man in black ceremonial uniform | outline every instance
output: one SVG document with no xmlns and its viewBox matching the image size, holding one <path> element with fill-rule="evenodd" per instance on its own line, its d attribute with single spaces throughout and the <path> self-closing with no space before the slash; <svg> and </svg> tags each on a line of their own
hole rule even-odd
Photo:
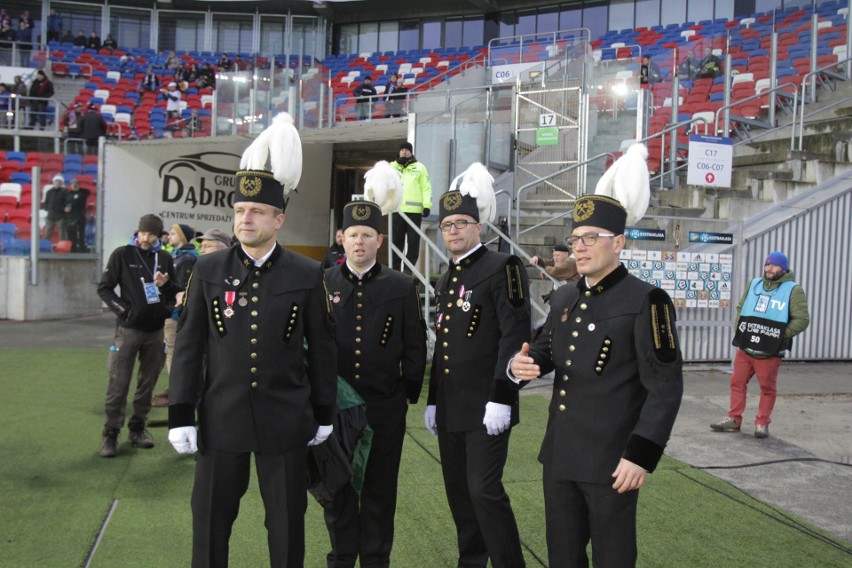
<svg viewBox="0 0 852 568">
<path fill-rule="evenodd" d="M 398 476 L 405 431 L 408 405 L 417 402 L 421 392 L 426 360 L 426 334 L 416 282 L 412 277 L 384 267 L 377 262 L 377 253 L 382 244 L 381 226 L 382 212 L 377 204 L 366 201 L 356 201 L 346 205 L 343 211 L 343 246 L 345 250 L 345 263 L 327 268 L 325 275 L 336 324 L 338 374 L 346 380 L 366 402 L 368 423 L 373 430 L 371 446 L 360 497 L 350 484 L 338 493 L 327 515 L 333 550 L 328 556 L 328 566 L 332 568 L 353 567 L 359 554 L 361 567 L 388 567 L 393 542 Z"/>
<path fill-rule="evenodd" d="M 511 361 L 510 375 L 527 381 L 556 369 L 547 428 L 539 457 L 543 465 L 547 542 L 550 566 L 565 568 L 589 566 L 586 548 L 590 538 L 595 567 L 625 568 L 636 565 L 636 514 L 639 488 L 660 459 L 671 432 L 682 397 L 682 359 L 676 332 L 674 307 L 667 293 L 630 275 L 618 259 L 625 242 L 626 209 L 616 200 L 602 195 L 588 195 L 576 200 L 571 242 L 581 277 L 577 284 L 558 288 L 550 298 L 550 312 L 543 330 L 531 347 L 527 343 Z"/>
<path fill-rule="evenodd" d="M 427 428 L 437 434 L 446 493 L 457 530 L 460 566 L 485 567 L 489 558 L 495 568 L 525 566 L 517 526 L 508 496 L 503 488 L 502 475 L 507 456 L 511 427 L 519 422 L 517 391 L 506 377 L 506 367 L 518 341 L 529 340 L 531 327 L 527 277 L 521 261 L 517 257 L 488 250 L 480 241 L 479 211 L 475 199 L 458 191 L 448 191 L 440 198 L 440 226 L 445 244 L 452 257 L 448 271 L 442 275 L 436 287 L 437 333 L 425 420 Z"/>
<path fill-rule="evenodd" d="M 249 482 L 250 456 L 254 453 L 259 485 L 265 507 L 271 567 L 302 567 L 304 558 L 304 516 L 307 505 L 306 480 L 306 445 L 322 443 L 331 432 L 336 400 L 336 348 L 328 300 L 319 263 L 282 248 L 276 241 L 276 234 L 284 222 L 282 186 L 267 171 L 238 171 L 234 203 L 234 229 L 239 245 L 199 258 L 187 288 L 185 304 L 180 320 L 170 378 L 169 439 L 178 453 L 192 453 L 196 450 L 195 413 L 197 405 L 199 426 L 197 467 L 192 497 L 193 523 L 193 568 L 224 567 L 228 565 L 229 535 Z"/>
</svg>

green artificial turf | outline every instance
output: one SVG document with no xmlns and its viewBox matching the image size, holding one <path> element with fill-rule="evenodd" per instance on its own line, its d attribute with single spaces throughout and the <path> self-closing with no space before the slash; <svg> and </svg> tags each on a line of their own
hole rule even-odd
<svg viewBox="0 0 852 568">
<path fill-rule="evenodd" d="M 158 447 L 139 451 L 128 446 L 123 430 L 117 459 L 98 458 L 103 419 L 102 406 L 106 388 L 106 349 L 0 350 L 0 567 L 82 567 L 111 506 L 115 506 L 90 566 L 102 568 L 181 567 L 189 566 L 191 533 L 190 495 L 194 466 L 193 458 L 174 454 L 166 442 L 165 409 L 153 409 L 151 430 Z M 639 566 L 670 567 L 716 567 L 724 565 L 756 567 L 849 566 L 850 555 L 834 545 L 832 537 L 785 512 L 769 507 L 710 475 L 666 458 L 642 490 L 639 503 Z M 422 416 L 425 400 L 410 410 L 401 472 L 393 566 L 452 568 L 456 561 L 455 529 L 446 502 L 440 470 L 436 438 L 424 430 Z M 513 432 L 504 480 L 516 514 L 528 567 L 547 565 L 540 466 L 536 458 L 546 419 L 547 398 L 534 394 L 522 396 L 522 423 Z M 231 538 L 231 566 L 255 568 L 268 565 L 262 504 L 253 478 Z M 306 520 L 306 567 L 324 567 L 328 541 L 321 510 L 311 498 Z"/>
</svg>

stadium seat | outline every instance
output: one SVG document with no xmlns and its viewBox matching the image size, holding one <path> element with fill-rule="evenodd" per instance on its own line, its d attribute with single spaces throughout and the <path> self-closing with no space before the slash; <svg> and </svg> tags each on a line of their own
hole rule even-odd
<svg viewBox="0 0 852 568">
<path fill-rule="evenodd" d="M 69 240 L 60 240 L 56 242 L 53 248 L 53 252 L 60 253 L 70 253 L 73 246 L 73 242 Z"/>
</svg>

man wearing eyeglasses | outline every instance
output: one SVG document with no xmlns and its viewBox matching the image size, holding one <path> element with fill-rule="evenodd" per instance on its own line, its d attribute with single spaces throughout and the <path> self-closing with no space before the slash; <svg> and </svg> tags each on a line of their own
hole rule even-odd
<svg viewBox="0 0 852 568">
<path fill-rule="evenodd" d="M 518 257 L 488 250 L 480 241 L 479 212 L 475 198 L 451 190 L 440 198 L 440 227 L 445 245 L 452 258 L 448 271 L 441 277 L 436 286 L 437 333 L 425 420 L 427 428 L 437 435 L 447 498 L 457 531 L 459 552 L 458 566 L 485 567 L 489 559 L 495 568 L 516 568 L 525 566 L 514 514 L 501 480 L 507 456 L 511 427 L 519 422 L 517 390 L 506 377 L 505 370 L 514 348 L 530 338 L 530 308 L 526 273 Z"/>
<path fill-rule="evenodd" d="M 625 243 L 626 210 L 615 198 L 592 194 L 576 200 L 570 239 L 581 278 L 577 284 L 557 288 L 550 300 L 551 309 L 543 330 L 532 345 L 525 343 L 511 361 L 508 376 L 522 384 L 556 369 L 549 421 L 538 460 L 542 461 L 549 565 L 564 567 L 588 566 L 586 547 L 590 539 L 596 567 L 628 567 L 636 565 L 636 515 L 639 490 L 660 459 L 677 415 L 682 394 L 682 359 L 675 327 L 675 310 L 667 293 L 632 276 L 618 260 Z"/>
</svg>

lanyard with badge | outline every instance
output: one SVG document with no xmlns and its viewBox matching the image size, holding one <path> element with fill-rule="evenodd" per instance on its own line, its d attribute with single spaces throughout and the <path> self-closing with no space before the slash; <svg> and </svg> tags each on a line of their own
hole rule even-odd
<svg viewBox="0 0 852 568">
<path fill-rule="evenodd" d="M 140 277 L 143 287 L 143 289 L 147 303 L 152 304 L 159 303 L 159 289 L 155 281 L 155 272 L 150 269 L 139 252 L 137 247 L 135 251 L 141 263 L 152 276 L 152 282 L 146 282 L 144 277 Z M 154 269 L 156 270 L 158 266 L 158 253 L 155 253 L 154 258 Z"/>
</svg>

